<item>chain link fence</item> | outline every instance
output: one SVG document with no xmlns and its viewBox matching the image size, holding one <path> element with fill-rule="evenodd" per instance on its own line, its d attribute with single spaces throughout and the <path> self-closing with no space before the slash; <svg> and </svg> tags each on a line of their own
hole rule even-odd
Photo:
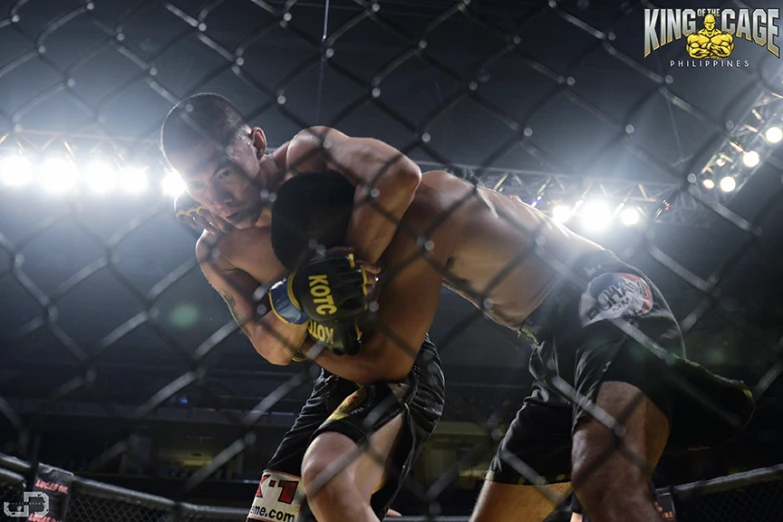
<svg viewBox="0 0 783 522">
<path fill-rule="evenodd" d="M 0 15 L 0 148 L 0 282 L 2 289 L 0 404 L 3 452 L 34 462 L 45 461 L 94 479 L 107 474 L 158 480 L 138 484 L 174 500 L 120 494 L 78 478 L 67 520 L 239 520 L 248 512 L 190 510 L 182 499 L 206 498 L 217 505 L 217 484 L 258 474 L 320 377 L 313 362 L 273 368 L 259 359 L 215 292 L 206 284 L 192 249 L 198 235 L 175 219 L 171 195 L 183 189 L 160 151 L 160 128 L 169 109 L 193 93 L 218 92 L 230 98 L 250 124 L 263 126 L 271 153 L 302 129 L 322 125 L 386 141 L 426 170 L 442 170 L 533 207 L 607 247 L 648 274 L 664 292 L 681 327 L 690 358 L 726 376 L 746 380 L 757 403 L 755 430 L 734 446 L 709 449 L 710 476 L 779 463 L 778 397 L 781 351 L 781 161 L 770 131 L 783 117 L 780 56 L 736 36 L 730 60 L 688 60 L 683 39 L 642 58 L 645 12 L 663 7 L 644 2 L 535 2 L 443 0 L 416 2 L 216 0 L 211 2 L 25 0 L 3 3 Z M 371 195 L 362 203 L 398 225 L 398 238 L 414 237 L 418 255 L 477 306 L 465 309 L 455 294 L 444 290 L 431 334 L 444 360 L 447 393 L 442 421 L 392 506 L 408 515 L 468 515 L 492 453 L 533 385 L 526 368 L 531 348 L 512 331 L 488 325 L 495 293 L 515 270 L 535 259 L 566 287 L 584 291 L 588 282 L 544 245 L 545 232 L 500 215 L 498 226 L 529 239 L 529 248 L 495 271 L 472 276 L 489 283 L 479 290 L 456 286 L 457 269 L 432 260 L 433 240 L 378 207 L 376 183 L 402 160 L 397 156 L 361 186 Z M 754 520 L 780 520 L 780 481 L 718 495 L 699 482 L 680 498 L 686 520 L 741 520 L 728 512 L 756 513 Z M 724 424 L 741 424 L 724 401 L 673 375 L 667 385 Z M 620 425 L 558 374 L 548 385 L 615 431 Z M 549 488 L 536 468 L 520 461 L 510 465 L 558 506 L 571 494 Z M 614 324 L 661 361 L 673 362 L 659 342 L 630 322 Z M 676 484 L 701 479 L 706 465 L 677 474 L 665 456 L 655 483 Z M 444 208 L 438 219 L 444 223 L 487 195 L 473 188 Z M 419 350 L 373 315 L 367 320 L 406 357 Z M 22 491 L 23 479 L 12 470 L 1 474 L 7 498 Z M 310 131 L 334 169 L 346 171 L 317 131 Z M 587 220 L 596 215 L 612 223 L 609 233 L 591 229 Z M 241 485 L 248 498 L 230 502 L 247 506 L 256 486 Z M 747 10 L 747 6 L 727 2 L 722 9 Z"/>
<path fill-rule="evenodd" d="M 658 490 L 658 495 L 673 494 L 677 520 L 740 521 L 774 520 L 780 511 L 781 495 L 780 466 L 708 480 Z M 77 477 L 75 481 L 75 492 L 65 519 L 70 521 L 111 519 L 116 520 L 246 520 L 246 510 L 237 508 L 215 507 L 173 502 L 167 499 Z M 17 459 L 4 457 L 0 471 L 0 499 L 6 506 L 22 500 L 25 480 L 23 473 L 29 472 L 29 465 Z M 401 522 L 412 522 L 434 518 L 440 522 L 463 522 L 469 517 L 426 517 L 404 516 L 396 518 Z M 551 522 L 570 519 L 570 512 L 563 506 L 547 519 Z"/>
</svg>

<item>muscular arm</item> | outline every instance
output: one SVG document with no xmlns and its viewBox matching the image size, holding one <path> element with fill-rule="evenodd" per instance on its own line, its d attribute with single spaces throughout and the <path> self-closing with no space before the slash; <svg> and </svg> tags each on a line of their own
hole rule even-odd
<svg viewBox="0 0 783 522">
<path fill-rule="evenodd" d="M 325 127 L 313 127 L 299 133 L 290 143 L 287 156 L 289 168 L 293 168 L 300 172 L 310 172 L 332 170 L 343 174 L 356 188 L 354 209 L 344 243 L 354 248 L 358 258 L 375 264 L 391 242 L 399 222 L 411 203 L 415 192 L 421 180 L 421 172 L 417 165 L 394 147 L 375 139 L 349 137 L 339 131 Z M 324 139 L 328 140 L 328 146 L 324 146 Z"/>
<path fill-rule="evenodd" d="M 208 280 L 225 301 L 234 319 L 260 355 L 272 364 L 281 365 L 289 364 L 294 353 L 299 350 L 306 336 L 306 325 L 293 325 L 283 322 L 272 313 L 258 314 L 253 295 L 259 285 L 253 278 L 243 271 L 233 268 L 221 258 L 213 259 L 210 255 L 211 247 L 200 239 L 195 250 L 202 270 Z M 267 303 L 265 298 L 261 303 Z"/>
<path fill-rule="evenodd" d="M 354 356 L 337 356 L 325 350 L 314 360 L 328 371 L 346 379 L 361 383 L 377 381 L 400 381 L 409 373 L 425 336 L 433 321 L 439 300 L 442 282 L 442 274 L 421 256 L 415 239 L 404 233 L 399 233 L 395 238 L 382 259 L 387 265 L 386 271 L 388 279 L 384 284 L 380 297 L 377 323 L 363 328 L 366 338 L 360 352 Z M 436 246 L 430 253 L 435 266 L 443 266 L 448 257 L 449 241 L 444 239 L 439 240 L 434 238 Z M 415 255 L 415 262 L 408 261 Z"/>
<path fill-rule="evenodd" d="M 734 47 L 733 39 L 729 36 L 724 36 L 717 45 L 713 46 L 713 50 L 719 57 L 725 57 L 729 56 L 732 51 Z"/>
</svg>

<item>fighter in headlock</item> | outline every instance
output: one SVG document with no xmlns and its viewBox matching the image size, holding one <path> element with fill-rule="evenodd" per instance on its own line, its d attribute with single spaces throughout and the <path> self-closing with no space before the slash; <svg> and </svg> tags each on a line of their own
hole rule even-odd
<svg viewBox="0 0 783 522">
<path fill-rule="evenodd" d="M 399 220 L 409 205 L 421 177 L 419 167 L 394 148 L 377 140 L 352 138 L 331 130 L 328 155 L 322 155 L 324 128 L 305 130 L 269 155 L 264 131 L 247 126 L 238 110 L 220 95 L 204 94 L 185 99 L 170 112 L 161 130 L 162 148 L 169 162 L 184 178 L 188 192 L 176 202 L 179 217 L 204 229 L 195 250 L 205 277 L 224 298 L 236 320 L 259 354 L 273 364 L 285 365 L 297 358 L 309 331 L 337 352 L 350 353 L 356 348 L 348 341 L 359 333 L 340 329 L 340 324 L 364 311 L 375 274 L 371 264 L 378 260 L 395 232 L 396 223 L 378 215 L 376 208 Z M 411 468 L 412 462 L 439 420 L 444 405 L 444 383 L 437 351 L 423 334 L 412 360 L 399 353 L 406 371 L 387 383 L 368 378 L 342 379 L 334 374 L 341 361 L 328 359 L 310 397 L 268 464 L 247 520 L 268 520 L 272 512 L 289 520 L 312 520 L 307 505 L 319 522 L 370 521 L 382 519 Z M 329 170 L 339 171 L 351 183 L 344 202 L 350 216 L 354 200 L 361 201 L 373 192 L 373 205 L 355 211 L 355 220 L 334 242 L 352 247 L 365 264 L 356 263 L 352 252 L 331 253 L 328 259 L 316 260 L 283 280 L 286 270 L 271 250 L 270 210 L 263 197 L 300 171 Z"/>
<path fill-rule="evenodd" d="M 543 521 L 554 505 L 532 483 L 541 479 L 563 491 L 571 478 L 575 492 L 592 521 L 660 522 L 650 489 L 650 477 L 668 440 L 687 447 L 708 445 L 734 436 L 750 418 L 755 404 L 745 384 L 725 380 L 684 359 L 684 347 L 680 329 L 660 291 L 642 272 L 618 259 L 612 253 L 560 225 L 532 207 L 443 172 L 426 172 L 391 242 L 380 259 L 382 270 L 377 316 L 348 322 L 361 330 L 360 349 L 354 357 L 341 357 L 326 351 L 316 359 L 346 379 L 395 380 L 406 375 L 415 360 L 407 353 L 420 344 L 434 317 L 442 283 L 457 292 L 497 322 L 525 335 L 534 346 L 529 368 L 535 379 L 533 393 L 526 399 L 497 451 L 472 518 L 473 522 Z M 271 239 L 276 255 L 291 272 L 308 265 L 318 248 L 333 247 L 343 231 L 361 222 L 347 209 L 352 188 L 340 175 L 303 174 L 288 180 L 277 190 L 272 213 Z M 719 405 L 727 418 L 704 406 Z"/>
</svg>

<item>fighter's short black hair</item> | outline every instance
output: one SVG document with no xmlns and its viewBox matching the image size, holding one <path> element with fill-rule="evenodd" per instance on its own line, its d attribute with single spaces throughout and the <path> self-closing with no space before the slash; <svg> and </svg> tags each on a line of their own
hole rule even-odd
<svg viewBox="0 0 783 522">
<path fill-rule="evenodd" d="M 323 172 L 299 174 L 284 183 L 276 192 L 276 198 L 272 206 L 271 231 L 272 246 L 276 256 L 288 270 L 295 270 L 298 264 L 312 258 L 318 245 L 330 248 L 343 245 L 353 208 L 355 188 L 340 173 L 328 171 Z"/>
<path fill-rule="evenodd" d="M 202 93 L 190 96 L 179 103 L 169 112 L 164 121 L 161 130 L 161 147 L 167 159 L 173 154 L 185 151 L 206 141 L 211 142 L 220 147 L 227 147 L 232 144 L 242 129 L 247 125 L 241 113 L 226 97 L 213 93 Z"/>
</svg>

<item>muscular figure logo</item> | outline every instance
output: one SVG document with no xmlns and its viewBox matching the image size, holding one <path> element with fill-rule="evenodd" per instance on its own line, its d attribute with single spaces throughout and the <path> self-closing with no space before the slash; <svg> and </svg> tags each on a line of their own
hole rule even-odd
<svg viewBox="0 0 783 522">
<path fill-rule="evenodd" d="M 695 33 L 688 36 L 687 41 L 687 51 L 692 58 L 725 58 L 729 56 L 733 50 L 734 46 L 733 36 L 715 27 L 716 23 L 714 15 L 708 13 L 704 18 L 704 28 Z"/>
</svg>

